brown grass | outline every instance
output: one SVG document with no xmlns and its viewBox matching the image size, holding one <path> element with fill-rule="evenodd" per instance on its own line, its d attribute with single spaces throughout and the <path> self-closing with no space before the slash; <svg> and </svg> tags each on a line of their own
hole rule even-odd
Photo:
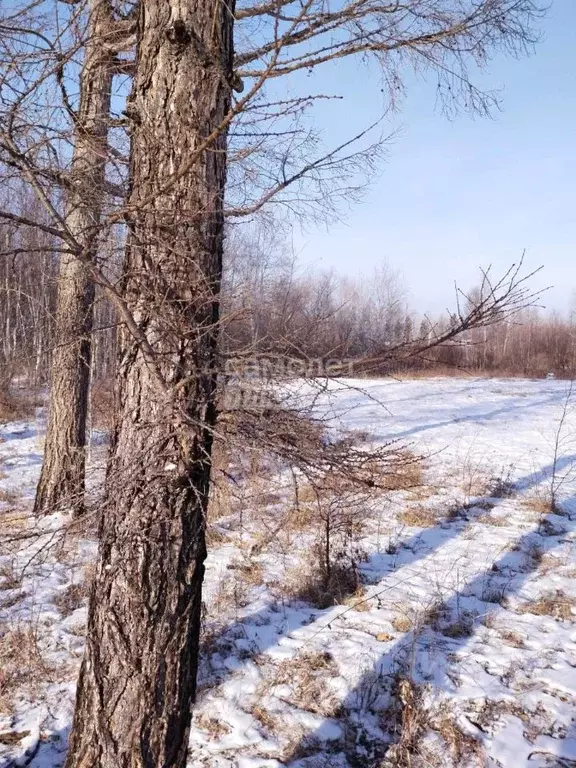
<svg viewBox="0 0 576 768">
<path fill-rule="evenodd" d="M 314 563 L 308 566 L 300 567 L 288 574 L 286 582 L 287 586 L 287 593 L 290 597 L 304 601 L 318 608 L 323 609 L 339 604 L 350 604 L 346 601 L 362 599 L 357 596 L 362 594 L 357 569 L 346 563 L 332 565 L 329 577 Z"/>
<path fill-rule="evenodd" d="M 24 686 L 30 694 L 34 692 L 36 688 L 42 680 L 53 679 L 56 668 L 46 663 L 41 654 L 35 628 L 31 625 L 24 625 L 16 627 L 0 629 L 0 713 L 10 714 L 18 693 Z"/>
<path fill-rule="evenodd" d="M 576 617 L 572 610 L 576 607 L 576 598 L 568 595 L 563 590 L 557 590 L 556 592 L 547 594 L 533 600 L 518 608 L 517 612 L 523 614 L 529 613 L 534 615 L 549 616 L 561 621 L 575 621 Z"/>
<path fill-rule="evenodd" d="M 525 647 L 525 643 L 524 639 L 521 635 L 510 630 L 503 630 L 499 632 L 499 633 L 504 643 L 509 646 L 521 649 Z"/>
<path fill-rule="evenodd" d="M 404 524 L 411 527 L 429 528 L 438 525 L 439 519 L 438 514 L 424 505 L 406 507 L 398 516 L 398 520 Z"/>
<path fill-rule="evenodd" d="M 0 488 L 0 502 L 12 505 L 20 498 L 21 494 L 16 491 L 12 489 L 6 489 Z"/>
<path fill-rule="evenodd" d="M 36 407 L 40 404 L 37 398 L 29 394 L 25 394 L 17 391 L 4 389 L 0 394 L 0 423 L 22 420 L 30 418 L 34 415 Z"/>
<path fill-rule="evenodd" d="M 246 559 L 240 562 L 231 563 L 229 566 L 229 570 L 234 570 L 238 572 L 242 581 L 249 586 L 260 586 L 264 580 L 264 574 L 262 564 L 255 560 Z"/>
<path fill-rule="evenodd" d="M 21 585 L 21 579 L 14 566 L 12 563 L 6 563 L 0 566 L 0 591 L 5 590 L 10 590 L 19 588 Z"/>
<path fill-rule="evenodd" d="M 417 751 L 420 740 L 425 730 L 427 722 L 427 717 L 422 705 L 422 690 L 408 679 L 401 677 L 395 681 L 393 692 L 394 702 L 390 711 L 386 713 L 386 719 L 397 723 L 398 740 L 388 751 L 384 765 L 396 766 L 398 768 L 413 768 L 413 755 Z"/>
<path fill-rule="evenodd" d="M 508 520 L 504 517 L 489 513 L 485 513 L 477 518 L 477 522 L 495 527 L 504 527 L 508 524 Z"/>
<path fill-rule="evenodd" d="M 86 583 L 72 584 L 61 591 L 53 598 L 53 602 L 63 616 L 66 617 L 70 615 L 76 610 L 81 607 L 86 603 L 88 596 L 88 591 Z"/>
<path fill-rule="evenodd" d="M 272 685 L 291 685 L 292 693 L 289 698 L 291 703 L 303 710 L 315 713 L 325 717 L 333 716 L 339 705 L 337 697 L 330 688 L 329 679 L 338 677 L 339 671 L 330 653 L 326 652 L 308 651 L 278 665 L 273 676 Z"/>
<path fill-rule="evenodd" d="M 413 628 L 414 624 L 413 620 L 408 615 L 404 614 L 400 614 L 392 619 L 392 625 L 396 631 L 401 633 L 405 633 L 409 631 Z"/>
<path fill-rule="evenodd" d="M 370 602 L 366 597 L 366 591 L 362 585 L 358 585 L 354 593 L 344 599 L 343 604 L 359 612 L 366 612 L 371 610 Z"/>
<path fill-rule="evenodd" d="M 0 744 L 5 745 L 13 745 L 17 744 L 24 738 L 30 735 L 30 730 L 18 732 L 16 731 L 11 731 L 0 733 Z"/>
<path fill-rule="evenodd" d="M 237 609 L 245 607 L 249 604 L 249 586 L 243 581 L 241 577 L 233 573 L 229 573 L 220 582 L 214 599 L 211 606 L 211 610 L 216 616 L 220 613 L 226 613 L 233 608 Z"/>
<path fill-rule="evenodd" d="M 194 725 L 209 735 L 213 740 L 217 740 L 231 732 L 231 728 L 220 718 L 213 717 L 206 714 L 198 713 L 194 713 Z"/>
<path fill-rule="evenodd" d="M 464 614 L 455 621 L 441 627 L 440 630 L 443 635 L 450 638 L 463 638 L 472 636 L 474 632 L 474 616 L 470 614 Z"/>
<path fill-rule="evenodd" d="M 539 515 L 544 515 L 549 514 L 554 511 L 553 506 L 554 507 L 550 494 L 544 492 L 540 493 L 536 493 L 522 498 L 521 503 L 523 507 Z"/>
<path fill-rule="evenodd" d="M 398 457 L 398 464 L 395 472 L 386 476 L 386 486 L 388 490 L 395 491 L 417 491 L 424 483 L 424 463 L 421 457 L 416 455 L 406 449 L 400 453 Z"/>
<path fill-rule="evenodd" d="M 107 431 L 111 431 L 114 425 L 114 389 L 112 381 L 99 381 L 94 383 L 91 389 L 91 426 L 94 428 Z"/>
<path fill-rule="evenodd" d="M 441 768 L 447 764 L 484 767 L 481 745 L 472 737 L 464 733 L 457 727 L 454 715 L 445 704 L 430 710 L 424 706 L 424 689 L 408 678 L 399 676 L 395 683 L 393 691 L 394 703 L 385 715 L 385 725 L 392 721 L 396 724 L 397 741 L 389 749 L 383 761 L 379 764 L 380 768 Z M 441 736 L 441 743 L 424 741 L 424 737 L 431 729 Z"/>
</svg>

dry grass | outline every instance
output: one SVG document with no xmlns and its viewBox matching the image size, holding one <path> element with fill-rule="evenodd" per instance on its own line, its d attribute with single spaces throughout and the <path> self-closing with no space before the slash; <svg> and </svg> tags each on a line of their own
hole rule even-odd
<svg viewBox="0 0 576 768">
<path fill-rule="evenodd" d="M 386 473 L 386 489 L 393 491 L 408 491 L 417 492 L 424 484 L 424 463 L 422 457 L 418 456 L 407 450 L 399 452 L 397 465 L 393 473 Z"/>
<path fill-rule="evenodd" d="M 246 607 L 249 603 L 249 587 L 238 574 L 232 573 L 226 575 L 220 582 L 215 596 L 211 605 L 211 610 L 215 615 L 228 613 L 232 609 L 237 609 Z"/>
<path fill-rule="evenodd" d="M 0 502 L 11 505 L 14 504 L 20 497 L 22 495 L 15 490 L 11 489 L 6 489 L 0 488 Z"/>
<path fill-rule="evenodd" d="M 378 768 L 441 768 L 447 764 L 458 765 L 480 768 L 485 765 L 481 745 L 471 736 L 462 732 L 457 726 L 455 717 L 446 704 L 428 709 L 425 704 L 425 689 L 406 677 L 399 676 L 395 682 L 393 692 L 394 702 L 386 714 L 384 723 L 392 721 L 396 724 L 395 730 L 396 742 L 391 746 L 383 760 L 378 763 Z M 426 740 L 425 736 L 431 731 L 439 735 L 440 740 Z"/>
<path fill-rule="evenodd" d="M 535 492 L 532 494 L 521 499 L 521 503 L 523 507 L 533 512 L 538 516 L 549 514 L 554 511 L 554 505 L 550 494 L 546 492 L 542 491 L 540 492 Z"/>
<path fill-rule="evenodd" d="M 308 530 L 314 525 L 315 519 L 316 506 L 299 500 L 299 503 L 293 506 L 288 512 L 286 516 L 284 530 L 294 533 Z"/>
<path fill-rule="evenodd" d="M 15 627 L 7 627 L 0 629 L 0 713 L 10 714 L 18 692 L 25 688 L 29 695 L 33 695 L 42 680 L 53 680 L 56 670 L 55 666 L 47 664 L 41 653 L 36 629 L 31 623 Z"/>
<path fill-rule="evenodd" d="M 411 630 L 414 626 L 414 622 L 412 618 L 406 614 L 403 613 L 398 615 L 393 618 L 391 622 L 393 627 L 396 631 L 401 633 L 405 633 Z"/>
<path fill-rule="evenodd" d="M 219 529 L 215 525 L 208 523 L 206 527 L 206 543 L 209 549 L 213 547 L 219 546 L 223 544 L 228 540 L 228 536 Z"/>
<path fill-rule="evenodd" d="M 61 591 L 53 598 L 53 603 L 64 617 L 71 615 L 74 611 L 81 607 L 86 603 L 88 596 L 88 591 L 86 583 L 72 584 Z"/>
<path fill-rule="evenodd" d="M 338 563 L 332 566 L 329 577 L 314 563 L 305 568 L 300 567 L 288 574 L 286 580 L 287 594 L 292 598 L 301 600 L 321 609 L 340 604 L 349 604 L 350 600 L 358 600 L 358 594 L 362 595 L 358 571 L 349 563 Z"/>
<path fill-rule="evenodd" d="M 206 714 L 196 712 L 194 715 L 194 725 L 201 730 L 208 734 L 212 740 L 217 740 L 230 733 L 232 729 L 220 718 L 213 717 Z"/>
<path fill-rule="evenodd" d="M 114 425 L 114 386 L 111 380 L 93 382 L 91 389 L 91 427 L 106 431 L 111 431 Z"/>
<path fill-rule="evenodd" d="M 508 520 L 500 515 L 485 513 L 477 518 L 477 522 L 485 525 L 489 525 L 495 527 L 504 527 L 508 524 Z"/>
<path fill-rule="evenodd" d="M 489 478 L 485 475 L 483 470 L 479 470 L 476 472 L 469 470 L 463 469 L 459 473 L 466 475 L 468 471 L 470 474 L 459 481 L 459 489 L 468 497 L 481 497 L 489 495 L 490 489 L 490 483 Z"/>
<path fill-rule="evenodd" d="M 21 508 L 18 506 L 11 506 L 10 508 L 0 511 L 0 531 L 5 535 L 9 533 L 14 533 L 28 527 L 30 516 L 29 511 L 25 508 Z"/>
<path fill-rule="evenodd" d="M 405 525 L 412 527 L 428 528 L 438 525 L 439 519 L 438 514 L 424 505 L 406 507 L 398 516 L 398 520 Z"/>
<path fill-rule="evenodd" d="M 230 570 L 235 570 L 238 574 L 243 583 L 249 586 L 259 586 L 263 584 L 264 578 L 264 573 L 263 568 L 260 562 L 248 558 L 239 562 L 233 562 L 228 566 Z"/>
<path fill-rule="evenodd" d="M 366 592 L 363 586 L 358 585 L 354 593 L 344 599 L 343 604 L 359 612 L 366 612 L 371 610 L 370 602 L 366 597 Z"/>
<path fill-rule="evenodd" d="M 212 481 L 210 492 L 210 498 L 208 506 L 209 524 L 222 519 L 230 515 L 232 510 L 232 500 L 230 482 L 216 473 L 212 474 L 216 479 Z"/>
<path fill-rule="evenodd" d="M 4 388 L 0 393 L 0 423 L 29 419 L 34 416 L 35 410 L 40 403 L 37 397 L 32 395 Z"/>
<path fill-rule="evenodd" d="M 576 598 L 568 595 L 563 590 L 558 590 L 555 592 L 546 594 L 525 604 L 517 608 L 517 612 L 523 614 L 529 613 L 535 615 L 552 617 L 558 620 L 567 621 L 575 621 L 576 617 L 573 611 L 576 607 Z"/>
<path fill-rule="evenodd" d="M 335 692 L 331 690 L 329 680 L 339 676 L 339 670 L 330 653 L 326 652 L 310 651 L 298 655 L 294 658 L 279 664 L 276 668 L 268 686 L 287 685 L 291 686 L 291 693 L 288 699 L 291 704 L 303 710 L 327 717 L 333 716 L 339 707 L 339 703 Z M 263 691 L 258 691 L 257 701 L 261 701 Z"/>
<path fill-rule="evenodd" d="M 473 636 L 476 616 L 465 612 L 454 621 L 442 626 L 439 626 L 439 630 L 444 636 L 455 639 Z"/>
<path fill-rule="evenodd" d="M 275 734 L 278 730 L 282 728 L 282 722 L 272 715 L 264 706 L 259 703 L 257 703 L 253 708 L 249 710 L 250 714 L 256 719 L 264 731 L 266 735 L 270 736 Z"/>
<path fill-rule="evenodd" d="M 422 690 L 407 678 L 400 678 L 395 681 L 393 692 L 394 703 L 386 715 L 386 719 L 397 724 L 396 730 L 398 734 L 397 742 L 390 748 L 381 767 L 386 768 L 393 766 L 397 768 L 410 768 L 414 765 L 413 758 L 418 749 L 418 745 L 426 728 L 427 716 L 422 704 Z"/>
<path fill-rule="evenodd" d="M 0 565 L 0 591 L 7 590 L 18 589 L 21 585 L 21 579 L 20 575 L 17 571 L 13 562 L 8 562 Z"/>
<path fill-rule="evenodd" d="M 506 645 L 520 649 L 525 648 L 525 642 L 523 637 L 518 633 L 508 630 L 504 629 L 499 632 L 502 640 Z"/>
<path fill-rule="evenodd" d="M 487 698 L 482 704 L 477 714 L 472 721 L 484 731 L 488 730 L 494 723 L 504 716 L 509 715 L 519 718 L 525 725 L 529 719 L 527 714 L 520 705 L 513 701 L 507 700 L 496 700 Z"/>
</svg>

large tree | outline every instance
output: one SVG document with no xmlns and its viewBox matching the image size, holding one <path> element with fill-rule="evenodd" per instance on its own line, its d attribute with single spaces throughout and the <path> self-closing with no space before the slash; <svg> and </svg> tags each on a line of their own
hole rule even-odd
<svg viewBox="0 0 576 768">
<path fill-rule="evenodd" d="M 61 253 L 55 325 L 56 330 L 51 365 L 51 383 L 44 460 L 35 498 L 35 513 L 45 513 L 64 509 L 82 512 L 84 503 L 85 454 L 91 359 L 91 338 L 95 284 L 85 265 L 85 261 L 95 262 L 100 236 L 100 219 L 106 196 L 105 186 L 111 99 L 115 52 L 115 25 L 110 0 L 90 0 L 88 8 L 87 38 L 80 81 L 79 105 L 75 119 L 73 139 L 73 152 L 66 193 L 66 224 L 82 252 L 82 259 L 74 251 Z"/>
<path fill-rule="evenodd" d="M 71 766 L 185 765 L 191 704 L 194 694 L 200 620 L 200 589 L 204 567 L 204 514 L 207 505 L 216 377 L 215 352 L 223 242 L 223 201 L 226 172 L 226 121 L 231 102 L 233 8 L 165 0 L 142 4 L 137 55 L 138 67 L 127 112 L 133 122 L 129 222 L 123 298 L 143 338 L 137 339 L 127 330 L 122 336 L 118 382 L 118 420 L 108 478 L 108 498 L 101 524 L 101 555 L 92 596 L 86 652 L 80 679 L 75 720 L 67 764 Z M 177 172 L 195 158 L 192 172 Z"/>
<path fill-rule="evenodd" d="M 119 166 L 120 154 L 112 152 L 108 141 L 110 126 L 113 76 L 125 72 L 127 64 L 118 54 L 131 45 L 131 19 L 120 0 L 67 0 L 63 2 L 39 3 L 34 0 L 17 0 L 0 13 L 0 158 L 6 183 L 12 194 L 23 186 L 35 195 L 42 212 L 23 216 L 7 195 L 0 216 L 10 226 L 16 225 L 21 231 L 36 230 L 51 238 L 52 252 L 59 255 L 59 271 L 51 370 L 51 388 L 44 462 L 35 502 L 36 513 L 83 509 L 86 431 L 88 407 L 94 286 L 103 269 L 97 262 L 99 244 L 108 230 L 103 227 L 102 214 L 113 198 L 123 199 Z"/>
</svg>

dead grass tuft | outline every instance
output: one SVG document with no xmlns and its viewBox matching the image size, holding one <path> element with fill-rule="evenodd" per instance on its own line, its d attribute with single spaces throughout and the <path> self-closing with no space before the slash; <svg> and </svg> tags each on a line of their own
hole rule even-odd
<svg viewBox="0 0 576 768">
<path fill-rule="evenodd" d="M 503 641 L 506 645 L 520 649 L 525 648 L 525 642 L 523 637 L 518 633 L 505 629 L 499 632 L 499 633 Z"/>
<path fill-rule="evenodd" d="M 343 604 L 348 606 L 359 612 L 371 611 L 370 601 L 366 597 L 366 592 L 363 586 L 359 585 L 353 594 L 347 597 L 343 600 Z"/>
<path fill-rule="evenodd" d="M 7 590 L 18 589 L 21 585 L 21 577 L 15 567 L 14 563 L 11 562 L 5 563 L 0 566 L 0 591 Z"/>
<path fill-rule="evenodd" d="M 288 701 L 303 710 L 327 717 L 333 716 L 338 709 L 339 703 L 336 693 L 331 689 L 329 681 L 339 676 L 339 670 L 331 654 L 327 652 L 317 651 L 308 651 L 278 665 L 272 679 L 272 685 L 288 685 L 292 688 Z M 261 700 L 260 694 L 256 699 Z"/>
<path fill-rule="evenodd" d="M 89 587 L 86 583 L 75 583 L 70 585 L 61 591 L 53 598 L 53 602 L 63 616 L 66 617 L 72 614 L 76 610 L 84 605 L 88 599 Z"/>
<path fill-rule="evenodd" d="M 422 505 L 407 507 L 398 516 L 399 521 L 408 526 L 413 527 L 428 528 L 438 525 L 439 519 L 437 513 L 423 505 Z"/>
<path fill-rule="evenodd" d="M 394 472 L 386 475 L 386 485 L 388 490 L 395 491 L 413 491 L 422 487 L 424 483 L 424 463 L 421 457 L 414 454 L 407 450 L 400 453 L 398 460 L 398 464 Z"/>
<path fill-rule="evenodd" d="M 445 636 L 453 639 L 469 637 L 473 635 L 474 631 L 474 625 L 476 616 L 472 614 L 464 613 L 455 620 L 455 621 L 439 627 L 439 631 Z"/>
<path fill-rule="evenodd" d="M 15 503 L 21 495 L 19 492 L 13 489 L 6 489 L 0 488 L 0 502 L 11 505 Z"/>
<path fill-rule="evenodd" d="M 495 527 L 505 527 L 508 523 L 507 519 L 501 516 L 488 513 L 486 513 L 477 518 L 477 522 L 485 525 L 489 525 Z"/>
<path fill-rule="evenodd" d="M 398 736 L 397 742 L 389 749 L 381 768 L 386 768 L 393 766 L 397 768 L 413 768 L 413 755 L 417 752 L 419 743 L 427 725 L 427 716 L 422 705 L 422 690 L 409 679 L 401 677 L 395 681 L 393 692 L 393 704 L 389 711 L 385 713 L 387 720 L 397 723 L 396 729 Z"/>
<path fill-rule="evenodd" d="M 393 627 L 397 632 L 404 633 L 408 632 L 414 627 L 414 623 L 412 618 L 406 614 L 399 614 L 393 618 L 391 622 Z"/>
<path fill-rule="evenodd" d="M 261 563 L 255 560 L 246 559 L 244 561 L 232 563 L 228 566 L 230 570 L 234 570 L 238 572 L 242 581 L 247 585 L 252 586 L 260 586 L 264 580 L 264 572 Z"/>
<path fill-rule="evenodd" d="M 352 563 L 340 562 L 332 566 L 328 576 L 315 563 L 306 570 L 300 568 L 287 576 L 288 595 L 296 599 L 302 600 L 318 608 L 322 609 L 360 599 L 362 594 L 358 570 Z"/>
<path fill-rule="evenodd" d="M 212 740 L 217 740 L 231 732 L 230 726 L 221 719 L 205 714 L 196 712 L 194 715 L 194 725 L 209 735 Z"/>
<path fill-rule="evenodd" d="M 258 703 L 248 712 L 255 718 L 262 728 L 265 734 L 268 736 L 274 735 L 279 729 L 281 730 L 282 725 L 264 706 Z"/>
<path fill-rule="evenodd" d="M 30 624 L 11 628 L 0 629 L 0 713 L 11 714 L 13 705 L 17 697 L 17 692 L 24 687 L 29 691 L 33 691 L 42 680 L 53 679 L 55 667 L 46 663 L 40 651 L 38 637 L 34 626 Z"/>
<path fill-rule="evenodd" d="M 112 430 L 114 425 L 114 385 L 112 380 L 99 381 L 94 382 L 91 388 L 91 427 L 98 429 L 103 430 L 108 432 Z"/>
<path fill-rule="evenodd" d="M 237 609 L 246 607 L 249 603 L 249 586 L 234 572 L 225 576 L 220 582 L 212 604 L 211 608 L 215 615 L 222 613 L 226 613 L 232 609 Z"/>
<path fill-rule="evenodd" d="M 521 499 L 522 506 L 539 516 L 547 515 L 555 511 L 556 507 L 550 493 L 545 491 L 537 491 L 532 494 Z"/>
<path fill-rule="evenodd" d="M 35 412 L 35 408 L 40 404 L 37 397 L 10 389 L 4 388 L 0 393 L 0 423 L 23 420 L 33 417 Z"/>
<path fill-rule="evenodd" d="M 471 736 L 463 733 L 457 726 L 455 717 L 446 704 L 428 709 L 425 704 L 425 688 L 417 685 L 411 680 L 405 677 L 398 677 L 393 690 L 394 702 L 386 714 L 386 719 L 396 723 L 395 736 L 397 741 L 389 749 L 383 761 L 379 762 L 379 768 L 440 768 L 446 764 L 449 756 L 451 765 L 484 766 L 481 745 Z M 431 731 L 439 735 L 440 740 L 427 740 L 426 737 Z"/>
<path fill-rule="evenodd" d="M 534 615 L 549 616 L 562 621 L 575 621 L 575 616 L 573 610 L 576 609 L 576 598 L 569 596 L 562 589 L 555 592 L 546 594 L 518 608 L 517 612 L 523 614 L 529 613 Z"/>
<path fill-rule="evenodd" d="M 487 495 L 494 498 L 511 498 L 517 493 L 517 485 L 510 479 L 510 475 L 505 477 L 495 477 L 491 479 Z"/>
</svg>

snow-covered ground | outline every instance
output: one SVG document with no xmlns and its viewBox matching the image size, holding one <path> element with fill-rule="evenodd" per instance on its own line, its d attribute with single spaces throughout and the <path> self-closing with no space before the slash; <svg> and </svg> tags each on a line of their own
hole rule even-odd
<svg viewBox="0 0 576 768">
<path fill-rule="evenodd" d="M 220 502 L 219 516 L 211 531 L 207 572 L 204 651 L 191 737 L 190 765 L 223 768 L 422 766 L 576 767 L 576 565 L 574 554 L 576 519 L 576 395 L 567 399 L 567 382 L 454 378 L 450 379 L 341 381 L 317 399 L 317 409 L 337 427 L 367 432 L 374 444 L 398 440 L 424 459 L 422 485 L 384 495 L 367 508 L 362 527 L 363 589 L 345 604 L 319 609 L 294 596 L 311 565 L 313 534 L 302 525 L 287 526 L 271 539 L 262 533 L 270 529 L 282 503 L 281 479 L 264 472 L 250 503 Z M 41 463 L 41 424 L 0 425 L 0 525 L 13 531 L 0 556 L 0 767 L 29 764 L 37 768 L 54 768 L 63 762 L 86 615 L 83 583 L 96 545 L 72 535 L 60 540 L 61 518 L 47 519 L 41 536 L 22 540 L 32 524 L 25 518 Z M 550 512 L 551 490 L 557 500 Z"/>
</svg>

